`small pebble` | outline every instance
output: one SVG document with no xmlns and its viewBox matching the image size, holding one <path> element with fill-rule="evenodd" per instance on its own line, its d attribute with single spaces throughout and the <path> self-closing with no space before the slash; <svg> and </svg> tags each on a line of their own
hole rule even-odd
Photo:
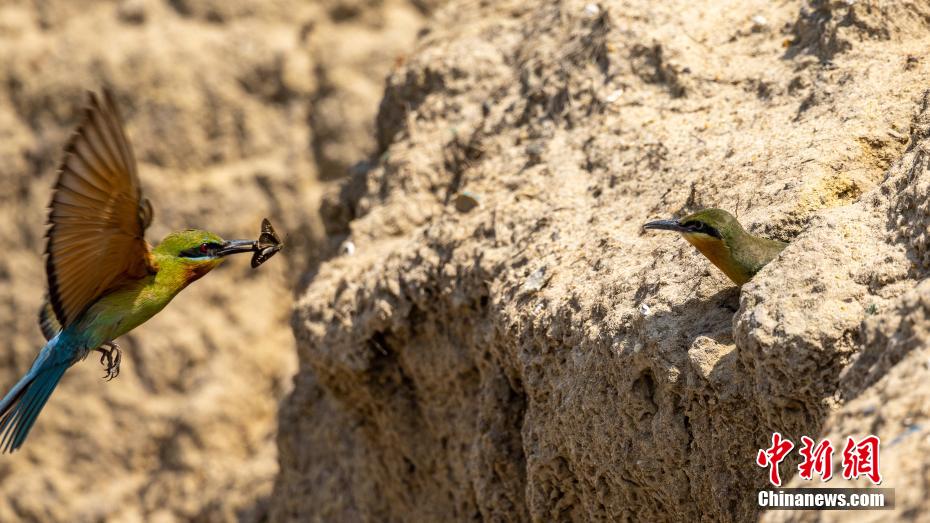
<svg viewBox="0 0 930 523">
<path fill-rule="evenodd" d="M 466 191 L 461 193 L 460 193 L 455 197 L 454 204 L 455 207 L 459 212 L 466 213 L 479 206 L 480 202 L 478 197 L 472 193 Z"/>
<path fill-rule="evenodd" d="M 623 94 L 623 90 L 621 89 L 617 89 L 609 94 L 604 100 L 608 103 L 613 103 L 617 101 L 622 95 Z"/>
<path fill-rule="evenodd" d="M 346 240 L 340 247 L 340 253 L 344 255 L 350 256 L 355 253 L 356 247 L 354 243 L 350 240 Z"/>
<path fill-rule="evenodd" d="M 585 6 L 584 11 L 586 15 L 593 17 L 598 15 L 600 11 L 600 7 L 596 4 L 590 3 Z"/>
<path fill-rule="evenodd" d="M 536 292 L 543 288 L 548 281 L 546 274 L 546 267 L 541 267 L 533 272 L 525 281 L 522 287 L 523 290 L 529 292 Z"/>
</svg>

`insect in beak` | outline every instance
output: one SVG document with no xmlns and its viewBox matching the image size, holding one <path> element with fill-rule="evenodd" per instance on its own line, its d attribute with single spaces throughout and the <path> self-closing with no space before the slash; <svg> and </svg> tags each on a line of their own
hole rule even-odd
<svg viewBox="0 0 930 523">
<path fill-rule="evenodd" d="M 263 219 L 261 232 L 258 241 L 248 240 L 233 240 L 225 241 L 222 246 L 216 253 L 216 257 L 224 257 L 233 254 L 251 252 L 253 253 L 251 264 L 254 269 L 266 261 L 279 251 L 284 246 L 279 237 L 267 218 Z"/>
<path fill-rule="evenodd" d="M 266 217 L 262 222 L 261 231 L 258 241 L 254 245 L 254 253 L 251 262 L 251 266 L 255 268 L 262 264 L 283 248 L 284 245 L 269 221 Z"/>
</svg>

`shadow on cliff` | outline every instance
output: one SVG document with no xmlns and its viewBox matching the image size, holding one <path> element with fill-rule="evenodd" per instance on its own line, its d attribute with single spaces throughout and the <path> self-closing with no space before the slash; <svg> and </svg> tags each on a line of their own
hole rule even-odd
<svg viewBox="0 0 930 523">
<path fill-rule="evenodd" d="M 686 352 L 699 337 L 703 336 L 711 339 L 720 344 L 733 344 L 732 319 L 739 306 L 739 287 L 729 286 L 707 296 L 698 295 L 699 281 L 686 301 L 673 305 L 668 310 L 659 310 L 644 315 L 639 330 L 640 341 L 647 347 L 657 344 L 664 351 L 676 352 L 682 349 Z M 637 295 L 639 307 L 647 301 L 646 294 L 653 294 L 641 288 Z"/>
</svg>

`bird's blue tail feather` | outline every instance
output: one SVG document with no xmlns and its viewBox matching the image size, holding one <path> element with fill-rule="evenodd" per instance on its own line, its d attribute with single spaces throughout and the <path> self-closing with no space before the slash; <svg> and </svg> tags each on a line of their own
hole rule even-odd
<svg viewBox="0 0 930 523">
<path fill-rule="evenodd" d="M 18 449 L 23 443 L 38 415 L 69 366 L 70 365 L 60 363 L 49 366 L 42 365 L 39 369 L 34 368 L 20 380 L 0 403 L 0 448 L 0 452 L 11 452 Z"/>
</svg>

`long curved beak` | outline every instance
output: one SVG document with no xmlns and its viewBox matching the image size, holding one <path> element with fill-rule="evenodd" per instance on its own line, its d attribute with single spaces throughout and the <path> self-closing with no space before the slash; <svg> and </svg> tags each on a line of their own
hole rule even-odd
<svg viewBox="0 0 930 523">
<path fill-rule="evenodd" d="M 228 240 L 223 243 L 222 248 L 217 251 L 217 256 L 224 257 L 233 254 L 239 253 L 254 252 L 257 248 L 257 242 L 250 240 Z"/>
<path fill-rule="evenodd" d="M 677 220 L 659 220 L 645 223 L 643 229 L 668 230 L 678 232 L 687 232 L 687 229 L 680 224 Z"/>
</svg>

